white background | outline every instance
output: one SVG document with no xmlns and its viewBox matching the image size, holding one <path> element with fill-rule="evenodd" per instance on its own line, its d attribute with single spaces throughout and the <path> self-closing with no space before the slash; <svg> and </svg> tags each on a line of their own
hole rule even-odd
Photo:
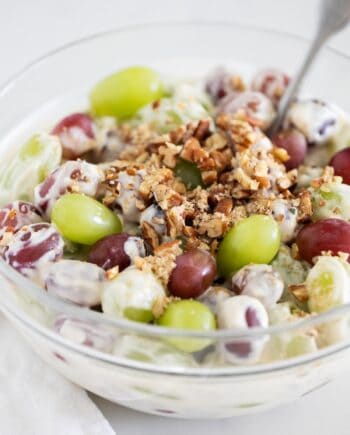
<svg viewBox="0 0 350 435">
<path fill-rule="evenodd" d="M 145 0 L 0 0 L 0 82 L 34 58 L 50 50 L 74 39 L 93 33 L 116 27 L 134 23 L 168 20 L 238 21 L 281 30 L 302 35 L 311 36 L 316 25 L 317 0 Z M 117 406 L 97 398 L 94 399 L 116 430 L 118 435 L 155 434 L 184 434 L 203 435 L 215 433 L 247 435 L 292 435 L 296 434 L 301 435 L 350 435 L 350 427 L 348 420 L 349 413 L 350 379 L 339 379 L 338 381 L 300 400 L 296 403 L 264 414 L 221 421 L 189 421 L 173 420 L 140 414 Z M 350 54 L 350 28 L 331 41 L 330 45 Z"/>
</svg>

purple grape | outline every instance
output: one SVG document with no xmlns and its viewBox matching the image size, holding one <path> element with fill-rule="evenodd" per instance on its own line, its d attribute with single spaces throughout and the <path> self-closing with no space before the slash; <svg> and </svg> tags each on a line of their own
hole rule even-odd
<svg viewBox="0 0 350 435">
<path fill-rule="evenodd" d="M 67 192 L 72 192 L 84 194 L 95 198 L 101 177 L 101 173 L 97 166 L 83 161 L 67 161 L 48 176 L 45 181 L 36 187 L 34 192 L 35 204 L 38 208 L 45 216 L 50 217 L 52 208 L 55 201 Z"/>
<path fill-rule="evenodd" d="M 105 279 L 105 273 L 103 269 L 93 264 L 81 261 L 67 259 L 58 261 L 51 265 L 45 281 L 45 285 L 48 292 L 69 301 L 82 306 L 92 307 L 100 304 L 103 287 L 103 283 Z"/>
<path fill-rule="evenodd" d="M 258 72 L 254 77 L 252 81 L 252 90 L 263 93 L 265 95 L 276 105 L 278 105 L 279 101 L 284 93 L 291 79 L 286 74 L 281 71 L 274 69 L 266 69 Z"/>
<path fill-rule="evenodd" d="M 69 317 L 65 315 L 61 315 L 56 320 L 54 324 L 54 329 L 63 337 L 77 344 L 87 346 L 105 352 L 112 352 L 114 345 L 114 337 L 113 332 L 102 327 Z"/>
<path fill-rule="evenodd" d="M 219 304 L 217 313 L 218 323 L 221 328 L 228 329 L 248 329 L 256 327 L 268 327 L 268 316 L 266 310 L 259 300 L 253 297 L 244 295 L 240 295 L 225 299 Z M 253 339 L 230 339 L 230 341 L 221 344 L 221 350 L 225 359 L 233 364 L 240 363 L 257 362 L 262 352 L 267 337 L 264 335 Z"/>
<path fill-rule="evenodd" d="M 88 257 L 88 261 L 97 265 L 106 270 L 110 269 L 116 266 L 119 266 L 119 271 L 126 269 L 132 262 L 135 257 L 138 256 L 143 257 L 145 254 L 145 249 L 143 240 L 138 237 L 131 236 L 125 233 L 115 234 L 106 237 L 100 240 L 92 246 Z"/>
<path fill-rule="evenodd" d="M 21 201 L 14 201 L 0 209 L 0 238 L 6 232 L 14 233 L 24 226 L 36 223 L 42 222 L 39 210 L 32 204 L 27 202 Z"/>
<path fill-rule="evenodd" d="M 212 99 L 215 104 L 224 97 L 229 94 L 236 93 L 232 81 L 232 74 L 231 74 L 222 68 L 219 68 L 214 71 L 208 78 L 205 85 L 205 89 L 206 91 Z"/>
<path fill-rule="evenodd" d="M 218 106 L 218 113 L 228 113 L 242 118 L 251 124 L 265 130 L 271 125 L 275 115 L 275 111 L 272 102 L 263 94 L 259 92 L 247 91 L 237 94 L 229 94 L 221 100 Z"/>
<path fill-rule="evenodd" d="M 15 233 L 8 245 L 3 252 L 3 256 L 6 262 L 19 272 L 26 276 L 30 276 L 39 271 L 41 266 L 46 267 L 46 264 L 57 260 L 63 256 L 64 242 L 59 234 L 52 225 L 45 223 L 37 223 L 23 227 Z"/>
<path fill-rule="evenodd" d="M 285 167 L 289 170 L 296 168 L 304 161 L 307 151 L 307 143 L 306 139 L 304 135 L 298 131 L 294 129 L 289 129 L 277 133 L 271 137 L 271 139 L 275 146 L 285 149 L 288 153 L 290 158 L 285 162 Z"/>
<path fill-rule="evenodd" d="M 176 259 L 176 267 L 173 269 L 169 279 L 168 287 L 172 295 L 183 298 L 196 298 L 206 291 L 212 283 L 216 275 L 216 263 L 213 257 L 206 251 L 195 248 L 197 249 L 192 249 L 180 255 Z"/>
<path fill-rule="evenodd" d="M 64 118 L 56 125 L 52 131 L 52 134 L 59 136 L 63 151 L 63 157 L 66 159 L 75 159 L 93 148 L 95 144 L 94 138 L 95 138 L 93 127 L 93 120 L 89 115 L 82 113 L 74 113 Z"/>
</svg>

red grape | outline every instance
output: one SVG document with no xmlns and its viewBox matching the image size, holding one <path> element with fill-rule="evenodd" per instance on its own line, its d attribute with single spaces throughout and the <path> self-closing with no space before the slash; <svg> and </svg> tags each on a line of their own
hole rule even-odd
<svg viewBox="0 0 350 435">
<path fill-rule="evenodd" d="M 350 253 L 350 224 L 346 221 L 339 219 L 330 218 L 317 221 L 318 222 L 306 225 L 298 234 L 296 240 L 300 257 L 305 260 L 311 263 L 313 258 L 319 255 L 324 251 L 330 251 L 333 255 L 337 255 L 339 252 Z"/>
<path fill-rule="evenodd" d="M 273 69 L 266 69 L 258 72 L 253 79 L 252 84 L 252 90 L 260 92 L 264 94 L 276 105 L 277 105 L 280 99 L 289 83 L 290 79 L 286 74 L 281 71 Z"/>
<path fill-rule="evenodd" d="M 259 300 L 254 297 L 245 295 L 239 295 L 223 300 L 219 305 L 217 315 L 219 327 L 225 329 L 246 329 L 258 327 L 268 327 L 268 315 L 266 310 Z M 233 363 L 248 362 L 256 362 L 260 356 L 267 337 L 265 335 L 252 339 L 247 339 L 239 338 L 222 343 L 221 347 L 224 356 L 226 360 Z"/>
<path fill-rule="evenodd" d="M 7 205 L 0 209 L 0 238 L 6 232 L 15 232 L 25 225 L 42 222 L 42 219 L 40 213 L 36 207 L 32 204 L 27 202 L 21 201 L 15 201 Z"/>
<path fill-rule="evenodd" d="M 305 136 L 297 130 L 286 130 L 275 134 L 271 139 L 275 146 L 285 149 L 288 153 L 290 157 L 285 163 L 285 165 L 288 170 L 296 168 L 301 164 L 302 164 L 305 158 L 307 150 L 307 142 Z"/>
<path fill-rule="evenodd" d="M 242 115 L 245 117 L 246 121 L 265 130 L 271 125 L 275 115 L 275 111 L 272 102 L 263 94 L 259 92 L 247 91 L 237 94 L 230 94 L 223 98 L 218 106 L 218 113 L 229 113 L 235 115 Z"/>
<path fill-rule="evenodd" d="M 56 125 L 52 131 L 52 134 L 59 136 L 63 151 L 63 157 L 67 159 L 74 159 L 85 153 L 93 148 L 95 143 L 94 139 L 93 122 L 92 118 L 88 115 L 83 113 L 75 113 L 64 118 Z"/>
<path fill-rule="evenodd" d="M 113 350 L 114 342 L 114 338 L 113 331 L 102 327 L 98 325 L 91 324 L 65 315 L 61 315 L 55 320 L 54 328 L 60 335 L 67 339 L 72 341 L 77 344 L 87 346 L 105 352 L 110 352 Z"/>
<path fill-rule="evenodd" d="M 232 80 L 232 75 L 223 69 L 219 68 L 213 72 L 206 82 L 205 88 L 207 93 L 209 94 L 212 99 L 215 104 L 221 99 L 227 95 L 232 93 L 235 91 Z"/>
<path fill-rule="evenodd" d="M 175 296 L 183 298 L 195 298 L 201 295 L 212 283 L 216 275 L 216 263 L 212 256 L 207 252 L 198 248 L 192 249 L 180 255 L 176 259 L 176 267 L 173 269 L 169 279 L 168 287 L 171 293 Z"/>
<path fill-rule="evenodd" d="M 52 225 L 45 223 L 37 223 L 22 227 L 19 231 L 15 233 L 9 244 L 5 249 L 3 255 L 5 261 L 18 271 L 27 276 L 30 275 L 40 267 L 43 263 L 52 262 L 62 257 L 63 255 L 64 242 L 59 234 Z"/>
<path fill-rule="evenodd" d="M 340 151 L 334 155 L 329 164 L 334 168 L 335 175 L 341 176 L 343 178 L 343 182 L 346 184 L 350 184 L 350 148 L 346 148 L 346 149 Z"/>
<path fill-rule="evenodd" d="M 67 161 L 48 176 L 45 181 L 36 187 L 34 192 L 35 202 L 40 211 L 48 217 L 50 217 L 53 204 L 61 196 L 68 192 L 78 192 L 93 197 L 96 195 L 99 183 L 101 179 L 101 174 L 97 166 L 83 161 Z"/>
<path fill-rule="evenodd" d="M 125 233 L 115 234 L 106 237 L 100 240 L 92 246 L 88 257 L 88 261 L 101 267 L 106 270 L 119 265 L 119 271 L 123 270 L 129 266 L 135 256 L 144 256 L 145 252 L 143 240 L 140 238 L 131 236 Z"/>
<path fill-rule="evenodd" d="M 52 264 L 45 279 L 45 285 L 48 292 L 74 303 L 83 306 L 91 307 L 99 305 L 101 302 L 102 286 L 105 279 L 105 273 L 103 269 L 93 264 L 82 261 L 63 259 Z"/>
</svg>

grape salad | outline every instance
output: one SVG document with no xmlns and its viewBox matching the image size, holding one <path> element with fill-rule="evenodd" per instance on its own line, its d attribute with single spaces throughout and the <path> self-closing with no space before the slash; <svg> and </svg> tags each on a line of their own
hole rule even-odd
<svg viewBox="0 0 350 435">
<path fill-rule="evenodd" d="M 219 329 L 244 331 L 289 323 L 313 316 L 350 302 L 350 129 L 349 117 L 344 111 L 328 102 L 301 97 L 292 103 L 283 129 L 271 137 L 268 132 L 276 114 L 277 105 L 291 78 L 283 72 L 272 69 L 258 71 L 251 81 L 233 71 L 218 69 L 198 80 L 167 80 L 148 67 L 130 67 L 105 77 L 90 92 L 90 107 L 84 112 L 68 114 L 46 131 L 35 133 L 1 172 L 0 250 L 3 261 L 41 287 L 46 292 L 71 304 L 98 311 L 111 318 L 207 333 Z M 50 320 L 52 328 L 63 336 L 102 351 L 143 360 L 173 356 L 188 366 L 195 364 L 200 352 L 205 361 L 223 365 L 259 363 L 306 354 L 344 339 L 349 334 L 347 321 L 286 335 L 277 341 L 267 335 L 219 343 L 214 347 L 209 339 L 166 337 L 163 344 L 132 337 L 117 342 L 107 333 L 68 316 L 59 316 Z"/>
</svg>

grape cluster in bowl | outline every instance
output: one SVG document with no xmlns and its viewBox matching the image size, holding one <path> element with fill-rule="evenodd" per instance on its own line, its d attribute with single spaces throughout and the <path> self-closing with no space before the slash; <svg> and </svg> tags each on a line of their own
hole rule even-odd
<svg viewBox="0 0 350 435">
<path fill-rule="evenodd" d="M 301 97 L 291 105 L 284 128 L 271 138 L 266 134 L 275 116 L 278 103 L 289 82 L 286 73 L 271 69 L 258 72 L 250 82 L 238 73 L 219 69 L 202 80 L 182 80 L 171 83 L 147 67 L 131 67 L 115 73 L 98 83 L 91 92 L 89 112 L 71 114 L 61 120 L 48 132 L 35 134 L 1 173 L 0 251 L 4 261 L 49 293 L 70 303 L 102 312 L 108 317 L 206 333 L 216 329 L 247 330 L 285 324 L 326 311 L 350 301 L 350 271 L 348 261 L 350 250 L 350 151 L 350 125 L 348 115 L 330 103 Z M 266 334 L 256 338 L 219 343 L 213 354 L 225 364 L 254 363 L 274 359 L 275 345 Z M 285 336 L 278 352 L 287 358 L 314 351 L 325 345 L 341 340 L 348 332 L 346 323 L 334 331 L 301 331 Z M 64 336 L 77 330 L 80 342 L 107 352 L 115 352 L 113 340 L 102 332 L 72 318 L 60 316 L 50 321 L 55 330 Z M 194 354 L 212 347 L 209 340 L 168 337 L 165 344 L 182 354 Z"/>
</svg>

